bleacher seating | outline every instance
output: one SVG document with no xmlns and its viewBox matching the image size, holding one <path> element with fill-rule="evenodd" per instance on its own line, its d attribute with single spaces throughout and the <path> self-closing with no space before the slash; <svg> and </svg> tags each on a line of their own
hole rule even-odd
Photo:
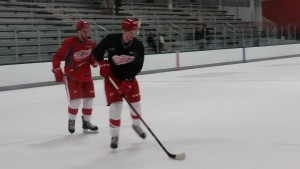
<svg viewBox="0 0 300 169">
<path fill-rule="evenodd" d="M 210 39 L 212 39 L 210 44 L 207 45 L 207 47 L 211 46 L 213 48 L 219 47 L 228 48 L 238 46 L 241 40 L 236 37 L 232 40 L 232 34 L 239 34 L 241 37 L 241 34 L 245 35 L 246 33 L 251 31 L 253 34 L 253 28 L 255 25 L 251 22 L 246 22 L 236 18 L 232 15 L 228 15 L 226 11 L 219 10 L 218 7 L 201 7 L 201 10 L 197 5 L 191 6 L 178 5 L 170 10 L 167 5 L 158 5 L 154 6 L 151 4 L 146 4 L 144 3 L 139 5 L 133 6 L 129 4 L 128 5 L 124 4 L 121 9 L 129 13 L 131 13 L 144 19 L 142 26 L 145 30 L 149 30 L 146 34 L 150 31 L 157 30 L 167 35 L 166 40 L 169 41 L 169 48 L 174 49 L 174 48 L 180 50 L 184 48 L 186 50 L 198 50 L 197 45 L 193 39 L 194 30 L 197 24 L 201 23 L 205 23 L 208 25 L 207 29 L 211 32 Z M 170 37 L 170 30 L 171 29 L 172 34 Z M 225 30 L 224 29 L 225 27 L 229 27 Z"/>
<path fill-rule="evenodd" d="M 149 3 L 136 4 L 133 6 L 130 4 L 123 4 L 120 10 L 120 14 L 116 15 L 109 13 L 101 6 L 101 2 L 94 0 L 55 0 L 55 4 L 51 1 L 43 0 L 32 2 L 32 0 L 19 0 L 14 4 L 9 4 L 7 0 L 0 0 L 0 64 L 5 64 L 38 61 L 49 61 L 56 50 L 60 45 L 64 38 L 75 35 L 74 24 L 80 19 L 88 20 L 91 24 L 92 31 L 91 37 L 97 44 L 107 33 L 116 32 L 120 32 L 121 29 L 120 24 L 123 18 L 128 17 L 143 20 L 139 37 L 145 44 L 147 53 L 154 53 L 146 44 L 146 39 L 149 32 L 154 31 L 164 33 L 169 51 L 182 50 L 198 50 L 193 39 L 194 28 L 198 23 L 203 22 L 207 23 L 212 35 L 212 43 L 209 44 L 212 48 L 231 44 L 230 48 L 238 43 L 232 40 L 232 34 L 242 30 L 244 31 L 253 28 L 252 23 L 246 22 L 236 19 L 225 11 L 218 10 L 216 7 L 203 7 L 199 10 L 195 5 L 193 8 L 179 5 L 170 10 L 166 5 L 156 5 Z M 224 36 L 224 26 L 226 23 L 231 30 L 227 30 L 227 34 Z"/>
<path fill-rule="evenodd" d="M 1 52 L 0 57 L 0 64 L 21 63 L 26 62 L 49 61 L 61 43 L 64 38 L 75 35 L 74 24 L 75 20 L 64 18 L 64 13 L 58 13 L 55 9 L 59 9 L 63 4 L 55 4 L 54 9 L 53 7 L 49 8 L 49 3 L 32 3 L 32 1 L 18 1 L 17 3 L 11 4 L 2 0 L 0 3 L 0 48 Z M 73 4 L 69 6 L 79 7 L 83 7 L 83 4 Z"/>
</svg>

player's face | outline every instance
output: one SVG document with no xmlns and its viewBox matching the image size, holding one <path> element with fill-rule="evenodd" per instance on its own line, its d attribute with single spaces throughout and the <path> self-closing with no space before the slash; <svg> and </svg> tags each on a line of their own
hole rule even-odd
<svg viewBox="0 0 300 169">
<path fill-rule="evenodd" d="M 79 31 L 78 32 L 80 36 L 82 39 L 83 40 L 87 40 L 89 36 L 90 32 L 90 28 L 85 28 Z"/>
<path fill-rule="evenodd" d="M 138 30 L 133 30 L 129 31 L 124 31 L 123 34 L 125 42 L 130 42 L 131 41 L 137 36 Z"/>
</svg>

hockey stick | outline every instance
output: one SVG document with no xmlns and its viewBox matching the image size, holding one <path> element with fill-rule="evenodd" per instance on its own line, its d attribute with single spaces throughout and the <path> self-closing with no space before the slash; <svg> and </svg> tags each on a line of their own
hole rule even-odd
<svg viewBox="0 0 300 169">
<path fill-rule="evenodd" d="M 165 152 L 171 159 L 180 160 L 184 160 L 185 158 L 185 153 L 177 154 L 172 154 L 168 151 L 167 150 L 159 140 L 147 124 L 139 114 L 137 111 L 128 100 L 124 95 L 123 98 L 126 101 L 130 107 L 142 122 L 144 125 L 155 139 L 161 147 Z M 119 90 L 119 88 L 110 76 L 109 75 L 109 80 L 115 88 L 117 90 Z"/>
<path fill-rule="evenodd" d="M 65 72 L 64 76 L 65 75 L 67 75 L 75 70 L 79 68 L 87 63 L 87 61 L 83 62 L 79 64 L 73 68 L 72 67 L 69 71 Z"/>
</svg>

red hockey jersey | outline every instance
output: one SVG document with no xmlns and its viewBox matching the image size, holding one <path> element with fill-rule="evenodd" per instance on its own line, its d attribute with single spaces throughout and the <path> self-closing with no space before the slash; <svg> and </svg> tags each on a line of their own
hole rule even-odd
<svg viewBox="0 0 300 169">
<path fill-rule="evenodd" d="M 91 70 L 90 65 L 95 63 L 94 57 L 92 57 L 92 49 L 95 48 L 95 44 L 90 40 L 86 40 L 85 42 L 81 42 L 77 37 L 72 37 L 65 39 L 63 43 L 56 53 L 55 54 L 52 59 L 52 62 L 53 68 L 59 68 L 61 63 L 61 61 L 65 61 L 64 71 L 65 75 L 77 81 L 82 82 L 86 82 L 92 80 L 91 74 Z"/>
</svg>

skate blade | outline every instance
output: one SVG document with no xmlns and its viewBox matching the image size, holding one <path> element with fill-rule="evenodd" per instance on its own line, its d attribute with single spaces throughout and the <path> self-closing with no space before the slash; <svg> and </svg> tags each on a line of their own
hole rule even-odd
<svg viewBox="0 0 300 169">
<path fill-rule="evenodd" d="M 88 134 L 97 134 L 98 132 L 98 130 L 93 131 L 88 129 L 83 129 L 83 133 Z"/>
</svg>

